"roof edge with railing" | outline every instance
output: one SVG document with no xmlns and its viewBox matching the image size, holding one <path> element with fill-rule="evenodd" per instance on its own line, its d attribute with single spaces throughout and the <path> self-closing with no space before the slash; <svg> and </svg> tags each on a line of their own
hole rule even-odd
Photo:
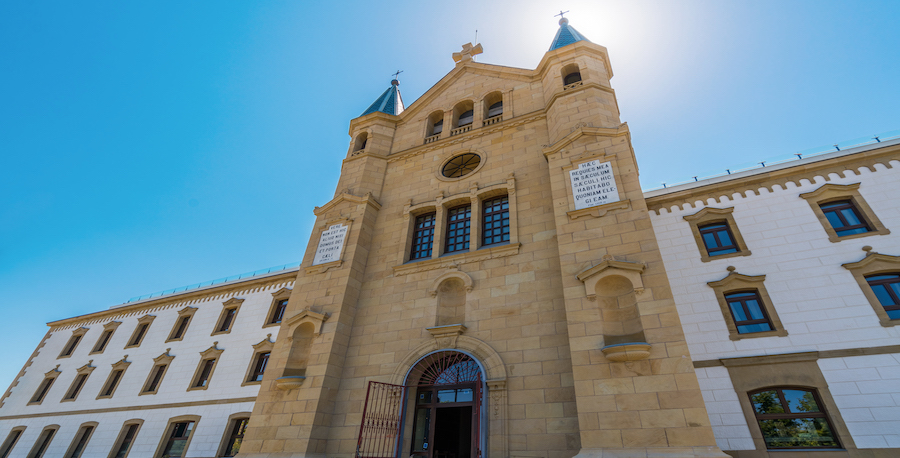
<svg viewBox="0 0 900 458">
<path fill-rule="evenodd" d="M 787 155 L 776 156 L 757 162 L 752 165 L 744 164 L 731 169 L 726 169 L 725 173 L 711 174 L 704 176 L 696 176 L 692 179 L 672 184 L 664 183 L 662 188 L 643 189 L 644 198 L 654 197 L 685 190 L 742 178 L 773 171 L 855 154 L 884 147 L 900 144 L 900 130 L 893 130 L 882 134 L 840 142 L 829 147 L 818 147 Z"/>
<path fill-rule="evenodd" d="M 138 303 L 187 292 L 192 292 L 239 283 L 251 279 L 258 279 L 299 270 L 301 262 L 295 262 L 282 265 L 240 274 L 230 276 L 185 286 L 133 297 L 123 304 L 112 306 L 110 309 L 133 305 Z"/>
</svg>

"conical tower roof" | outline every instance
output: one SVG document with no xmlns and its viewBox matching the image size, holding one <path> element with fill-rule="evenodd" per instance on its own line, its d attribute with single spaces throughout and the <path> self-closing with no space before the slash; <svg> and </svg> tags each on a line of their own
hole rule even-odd
<svg viewBox="0 0 900 458">
<path fill-rule="evenodd" d="M 399 89 L 399 81 L 395 79 L 391 81 L 391 86 L 359 116 L 363 116 L 375 112 L 381 112 L 392 115 L 399 115 L 403 112 L 404 107 Z"/>
<path fill-rule="evenodd" d="M 579 41 L 584 41 L 591 42 L 589 40 L 568 24 L 568 19 L 563 17 L 559 22 L 560 27 L 551 44 L 549 51 L 551 51 Z"/>
</svg>

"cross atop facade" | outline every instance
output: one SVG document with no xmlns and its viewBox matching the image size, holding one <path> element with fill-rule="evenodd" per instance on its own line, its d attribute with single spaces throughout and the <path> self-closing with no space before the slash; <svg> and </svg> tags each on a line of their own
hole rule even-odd
<svg viewBox="0 0 900 458">
<path fill-rule="evenodd" d="M 398 75 L 404 71 L 399 70 L 393 74 L 393 78 L 394 80 L 398 80 Z"/>
<path fill-rule="evenodd" d="M 568 13 L 570 11 L 566 11 L 564 12 L 561 10 L 559 14 L 553 16 L 555 17 L 559 17 L 564 18 L 564 14 Z"/>
<path fill-rule="evenodd" d="M 467 43 L 462 46 L 462 51 L 453 53 L 452 56 L 453 59 L 458 65 L 468 61 L 474 61 L 474 56 L 483 52 L 483 48 L 481 44 L 477 44 L 473 46 L 472 43 Z"/>
</svg>

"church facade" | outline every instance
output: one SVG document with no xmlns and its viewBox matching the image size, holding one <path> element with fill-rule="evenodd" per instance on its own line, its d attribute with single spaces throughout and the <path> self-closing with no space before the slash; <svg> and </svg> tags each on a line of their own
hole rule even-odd
<svg viewBox="0 0 900 458">
<path fill-rule="evenodd" d="M 476 63 L 481 46 L 468 44 L 453 56 L 457 66 L 410 106 L 404 106 L 397 80 L 349 127 L 351 140 L 333 199 L 315 209 L 316 225 L 301 266 L 132 303 L 51 323 L 49 331 L 0 403 L 0 457 L 413 457 L 430 458 L 533 457 L 886 457 L 900 454 L 900 262 L 898 186 L 900 139 L 880 139 L 876 143 L 662 190 L 642 192 L 629 127 L 620 121 L 608 53 L 562 20 L 549 50 L 534 70 Z"/>
</svg>

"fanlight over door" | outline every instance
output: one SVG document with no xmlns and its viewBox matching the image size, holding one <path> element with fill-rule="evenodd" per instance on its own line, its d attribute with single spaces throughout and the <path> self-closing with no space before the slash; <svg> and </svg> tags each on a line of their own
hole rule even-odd
<svg viewBox="0 0 900 458">
<path fill-rule="evenodd" d="M 414 394 L 411 448 L 408 452 L 410 456 L 422 458 L 481 458 L 481 429 L 482 387 L 481 371 L 476 361 L 466 354 L 448 351 L 425 356 L 413 369 L 407 379 L 409 386 L 390 385 L 378 382 L 369 382 L 356 453 L 356 458 L 395 458 L 408 455 L 400 449 L 402 445 L 401 428 L 404 422 L 404 402 L 409 392 Z"/>
</svg>

